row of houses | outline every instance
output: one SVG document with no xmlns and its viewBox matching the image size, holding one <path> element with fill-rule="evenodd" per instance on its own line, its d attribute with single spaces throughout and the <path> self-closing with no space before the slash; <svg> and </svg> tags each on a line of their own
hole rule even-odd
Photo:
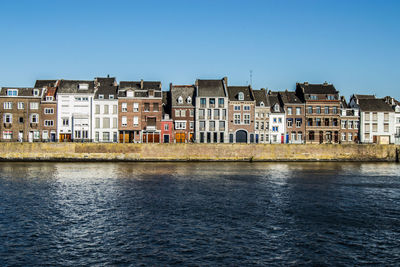
<svg viewBox="0 0 400 267">
<path fill-rule="evenodd" d="M 325 83 L 319 84 L 297 83 L 295 91 L 274 91 L 262 89 L 255 90 L 250 86 L 230 86 L 227 79 L 209 80 L 197 79 L 193 85 L 180 85 L 170 84 L 168 91 L 162 91 L 161 81 L 122 81 L 118 83 L 114 77 L 99 77 L 92 80 L 37 80 L 33 88 L 2 87 L 0 91 L 0 114 L 2 121 L 0 125 L 0 141 L 39 142 L 72 142 L 159 143 L 289 143 L 297 144 L 316 143 L 400 143 L 400 103 L 391 97 L 378 98 L 373 95 L 352 95 L 348 102 L 332 84 Z"/>
</svg>

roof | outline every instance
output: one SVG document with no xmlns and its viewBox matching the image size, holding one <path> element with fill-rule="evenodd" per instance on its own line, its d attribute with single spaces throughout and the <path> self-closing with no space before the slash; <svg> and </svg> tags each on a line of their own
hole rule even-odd
<svg viewBox="0 0 400 267">
<path fill-rule="evenodd" d="M 278 96 L 276 95 L 269 95 L 267 96 L 271 109 L 271 113 L 283 113 L 285 112 L 283 108 L 282 109 L 282 104 Z M 275 112 L 273 107 L 276 105 L 277 103 L 280 107 L 280 111 L 279 112 Z"/>
<path fill-rule="evenodd" d="M 289 91 L 282 91 L 284 92 L 279 92 L 279 94 L 281 101 L 285 104 L 303 104 L 303 103 L 300 99 L 296 94 L 295 92 Z"/>
<path fill-rule="evenodd" d="M 201 97 L 201 96 L 208 97 L 227 97 L 224 86 L 224 81 L 223 79 L 219 80 L 202 80 L 198 79 L 196 82 L 198 90 L 198 96 Z"/>
<path fill-rule="evenodd" d="M 99 86 L 115 86 L 115 84 L 116 78 L 114 77 L 96 77 L 95 79 Z"/>
<path fill-rule="evenodd" d="M 103 95 L 104 97 L 104 99 L 110 99 L 109 96 L 112 95 L 113 95 L 114 99 L 117 99 L 118 97 L 118 86 L 110 86 L 106 85 L 108 86 L 100 86 L 97 90 L 95 94 L 94 99 L 99 99 L 99 95 Z"/>
<path fill-rule="evenodd" d="M 54 87 L 48 87 L 45 92 L 44 95 L 43 99 L 45 100 L 47 96 L 52 96 L 55 101 L 57 89 Z"/>
<path fill-rule="evenodd" d="M 57 81 L 58 80 L 36 80 L 35 85 L 34 87 L 36 88 L 51 87 L 55 87 L 55 85 Z"/>
<path fill-rule="evenodd" d="M 358 99 L 376 99 L 375 95 L 368 95 L 354 94 L 354 98 L 355 97 Z"/>
<path fill-rule="evenodd" d="M 170 95 L 170 92 L 167 91 L 163 91 L 162 94 L 162 113 L 163 115 L 168 114 L 170 114 L 170 107 L 169 103 L 170 103 L 169 99 Z"/>
<path fill-rule="evenodd" d="M 345 98 L 343 97 L 342 96 L 340 100 L 341 106 L 341 108 L 345 109 L 349 108 L 349 105 L 347 103 Z"/>
<path fill-rule="evenodd" d="M 10 87 L 2 87 L 0 91 L 0 96 L 7 96 L 7 90 L 10 89 L 17 89 L 18 91 L 18 96 L 13 96 L 16 97 L 34 97 L 33 90 L 39 90 L 39 95 L 35 97 L 41 98 L 43 89 L 41 88 L 28 88 Z"/>
<path fill-rule="evenodd" d="M 92 93 L 93 95 L 94 91 L 94 81 L 86 80 L 61 80 L 59 86 L 58 93 L 87 93 Z M 79 85 L 81 84 L 86 84 L 88 85 L 88 89 L 79 89 Z"/>
<path fill-rule="evenodd" d="M 178 106 L 179 107 L 185 106 L 190 107 L 194 107 L 195 103 L 195 87 L 192 85 L 172 85 L 170 86 L 171 98 L 171 103 L 172 107 Z M 178 99 L 180 98 L 178 97 L 182 97 L 183 103 L 179 103 Z M 191 98 L 191 102 L 189 103 L 187 102 L 189 96 Z"/>
<path fill-rule="evenodd" d="M 260 90 L 253 90 L 253 94 L 256 101 L 256 106 L 260 106 L 260 103 L 263 102 L 264 104 L 264 106 L 269 106 L 268 98 L 267 97 L 266 92 L 267 94 L 266 90 L 262 89 Z"/>
<path fill-rule="evenodd" d="M 228 92 L 229 100 L 232 101 L 254 101 L 254 97 L 250 86 L 228 86 Z M 244 98 L 243 100 L 239 100 L 239 93 L 243 93 Z"/>
<path fill-rule="evenodd" d="M 161 82 L 159 81 L 121 81 L 120 84 L 120 88 L 123 89 L 142 89 L 146 90 L 150 89 L 161 90 Z M 143 82 L 143 86 L 142 88 L 142 84 Z"/>
<path fill-rule="evenodd" d="M 301 83 L 296 84 L 301 87 L 303 90 L 304 94 L 337 94 L 339 93 L 335 88 L 333 84 L 324 83 L 322 84 L 317 84 Z"/>
<path fill-rule="evenodd" d="M 393 112 L 393 108 L 382 99 L 378 99 L 374 98 L 376 99 L 359 99 L 358 105 L 359 105 L 361 111 L 367 111 L 386 112 Z"/>
</svg>

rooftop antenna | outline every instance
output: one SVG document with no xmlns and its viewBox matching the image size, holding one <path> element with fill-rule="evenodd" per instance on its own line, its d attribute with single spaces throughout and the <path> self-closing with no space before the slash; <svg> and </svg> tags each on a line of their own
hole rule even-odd
<svg viewBox="0 0 400 267">
<path fill-rule="evenodd" d="M 253 71 L 251 69 L 250 71 L 250 85 L 252 88 L 252 75 Z"/>
</svg>

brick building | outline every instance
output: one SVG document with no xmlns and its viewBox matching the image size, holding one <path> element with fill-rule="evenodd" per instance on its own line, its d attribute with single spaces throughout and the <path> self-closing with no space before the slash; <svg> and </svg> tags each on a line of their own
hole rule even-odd
<svg viewBox="0 0 400 267">
<path fill-rule="evenodd" d="M 170 86 L 171 102 L 171 114 L 174 124 L 174 137 L 173 139 L 175 143 L 185 143 L 194 141 L 194 128 L 195 96 L 196 91 L 194 85 L 173 85 L 171 82 Z"/>
<path fill-rule="evenodd" d="M 305 104 L 301 101 L 299 97 L 296 96 L 295 92 L 291 92 L 285 91 L 277 93 L 283 105 L 286 117 L 286 126 L 285 143 L 301 144 L 304 143 L 305 125 Z"/>
<path fill-rule="evenodd" d="M 166 91 L 162 92 L 163 97 L 162 100 L 162 110 L 161 131 L 161 143 L 169 143 L 173 142 L 173 137 L 174 133 L 173 126 L 173 121 L 171 117 L 171 107 L 170 103 L 171 103 L 170 97 L 170 93 L 169 91 Z"/>
<path fill-rule="evenodd" d="M 342 95 L 340 106 L 340 123 L 341 127 L 340 132 L 340 143 L 344 144 L 359 143 L 359 108 L 355 107 L 350 107 L 347 103 L 344 97 Z"/>
<path fill-rule="evenodd" d="M 305 83 L 296 83 L 296 95 L 305 103 L 306 109 L 306 143 L 339 143 L 339 135 L 340 127 L 339 123 L 340 119 L 340 104 L 339 93 L 332 84 L 325 83 L 321 84 L 310 84 L 306 81 Z"/>
<path fill-rule="evenodd" d="M 57 90 L 59 81 L 55 80 L 37 80 L 35 84 L 34 88 L 41 89 L 41 87 L 44 91 L 41 101 L 40 108 L 40 118 L 41 118 L 40 122 L 42 129 L 42 140 L 46 142 L 56 142 L 58 138 L 57 137 Z"/>
<path fill-rule="evenodd" d="M 264 88 L 259 90 L 252 90 L 255 98 L 255 127 L 256 143 L 269 143 L 270 141 L 269 123 L 270 109 L 270 105 L 267 96 L 267 92 Z"/>
<path fill-rule="evenodd" d="M 255 106 L 256 102 L 254 97 L 253 92 L 250 86 L 228 86 L 229 105 L 228 112 L 229 143 L 255 143 L 255 124 L 254 120 L 255 112 Z"/>
</svg>

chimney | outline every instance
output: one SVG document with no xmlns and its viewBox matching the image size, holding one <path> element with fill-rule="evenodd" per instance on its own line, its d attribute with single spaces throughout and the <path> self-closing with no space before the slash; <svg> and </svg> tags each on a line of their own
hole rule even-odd
<svg viewBox="0 0 400 267">
<path fill-rule="evenodd" d="M 108 73 L 107 78 L 110 78 L 110 75 Z"/>
<path fill-rule="evenodd" d="M 169 87 L 170 89 L 171 92 L 173 85 L 171 82 Z"/>
<path fill-rule="evenodd" d="M 141 79 L 140 84 L 140 88 L 143 89 L 143 79 Z"/>
<path fill-rule="evenodd" d="M 329 85 L 328 84 L 326 80 L 323 84 L 325 86 Z"/>
</svg>

